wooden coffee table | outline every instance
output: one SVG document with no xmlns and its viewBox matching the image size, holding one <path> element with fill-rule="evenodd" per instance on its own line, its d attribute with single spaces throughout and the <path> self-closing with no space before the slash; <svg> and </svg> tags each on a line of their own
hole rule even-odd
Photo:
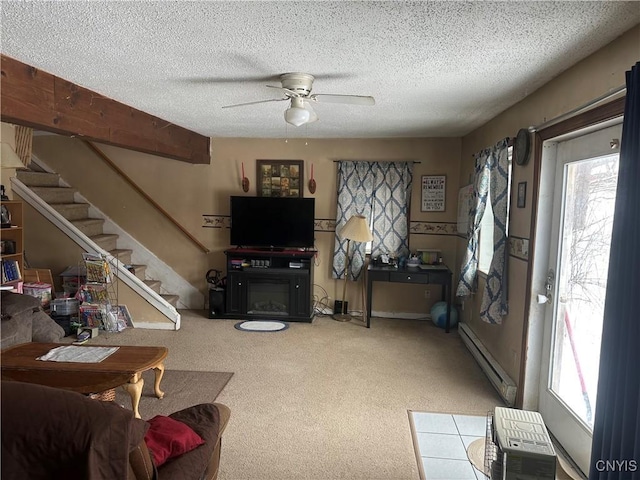
<svg viewBox="0 0 640 480">
<path fill-rule="evenodd" d="M 111 355 L 100 363 L 85 363 L 42 361 L 36 359 L 58 346 L 67 346 L 63 344 L 31 342 L 10 347 L 0 352 L 1 374 L 3 380 L 11 380 L 37 384 L 74 391 L 85 394 L 98 393 L 121 386 L 131 395 L 132 408 L 136 418 L 141 418 L 138 407 L 144 383 L 141 372 L 151 369 L 155 369 L 155 380 L 154 391 L 157 398 L 163 398 L 164 394 L 159 388 L 164 372 L 164 360 L 168 353 L 167 347 L 145 346 L 121 346 Z"/>
</svg>

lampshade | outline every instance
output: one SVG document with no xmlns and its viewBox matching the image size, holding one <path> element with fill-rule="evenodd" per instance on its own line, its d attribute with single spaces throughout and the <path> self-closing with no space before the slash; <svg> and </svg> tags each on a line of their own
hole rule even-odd
<svg viewBox="0 0 640 480">
<path fill-rule="evenodd" d="M 308 122 L 311 116 L 309 111 L 304 107 L 304 103 L 303 99 L 294 96 L 291 100 L 291 106 L 286 110 L 284 114 L 286 122 L 291 124 L 295 126 L 300 126 Z"/>
<path fill-rule="evenodd" d="M 25 166 L 13 149 L 8 143 L 2 142 L 1 141 L 0 159 L 0 168 L 21 168 L 25 167 Z"/>
<path fill-rule="evenodd" d="M 339 238 L 361 242 L 368 242 L 372 240 L 373 236 L 369 228 L 365 217 L 361 215 L 352 215 L 339 232 Z"/>
</svg>

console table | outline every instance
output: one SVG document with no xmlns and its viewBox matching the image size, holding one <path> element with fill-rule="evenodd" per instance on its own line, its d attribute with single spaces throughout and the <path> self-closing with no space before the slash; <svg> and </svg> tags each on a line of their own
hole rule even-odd
<svg viewBox="0 0 640 480">
<path fill-rule="evenodd" d="M 226 311 L 225 316 L 234 318 L 253 319 L 270 319 L 292 321 L 312 322 L 314 314 L 312 297 L 313 271 L 315 251 L 299 250 L 266 250 L 237 248 L 225 251 L 227 259 Z"/>
<path fill-rule="evenodd" d="M 370 328 L 373 282 L 391 282 L 421 284 L 440 284 L 442 287 L 442 300 L 447 302 L 447 307 L 446 332 L 449 333 L 450 329 L 450 315 L 452 299 L 452 271 L 445 265 L 425 265 L 426 268 L 412 267 L 399 268 L 388 266 L 378 266 L 370 264 L 367 270 L 367 298 L 366 302 L 367 306 L 367 328 Z"/>
</svg>

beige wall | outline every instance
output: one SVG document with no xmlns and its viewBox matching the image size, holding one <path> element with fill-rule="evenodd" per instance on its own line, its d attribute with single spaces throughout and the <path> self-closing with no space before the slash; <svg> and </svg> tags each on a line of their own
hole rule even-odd
<svg viewBox="0 0 640 480">
<path fill-rule="evenodd" d="M 212 139 L 212 162 L 211 187 L 215 194 L 211 201 L 211 213 L 228 214 L 228 196 L 243 194 L 240 186 L 241 164 L 244 163 L 245 172 L 251 181 L 251 188 L 247 195 L 256 195 L 255 173 L 256 169 L 256 159 L 303 159 L 306 186 L 312 165 L 317 186 L 316 195 L 311 195 L 306 187 L 304 197 L 314 196 L 316 200 L 316 219 L 336 219 L 336 160 L 407 160 L 421 162 L 414 165 L 414 179 L 412 197 L 411 220 L 429 222 L 455 222 L 459 171 L 460 141 L 456 138 L 412 139 L 311 139 L 307 140 L 255 139 L 238 138 L 234 139 Z M 426 314 L 434 300 L 427 301 L 424 297 L 424 287 L 413 285 L 406 286 L 375 284 L 373 298 L 373 311 Z M 332 300 L 342 297 L 342 282 L 331 279 L 331 264 L 335 236 L 333 232 L 316 232 L 316 246 L 318 253 L 315 275 L 315 283 L 327 291 Z M 426 174 L 447 174 L 447 207 L 445 212 L 433 213 L 420 212 L 420 177 Z M 411 250 L 426 247 L 443 249 L 444 262 L 455 263 L 455 243 L 452 236 L 415 234 L 410 237 Z M 351 309 L 362 309 L 360 284 L 349 284 L 347 295 Z M 228 232 L 211 232 L 224 240 L 215 242 L 215 247 L 223 251 L 228 245 Z M 322 296 L 321 288 L 315 288 L 315 294 Z M 439 295 L 437 289 L 432 298 Z"/>
<path fill-rule="evenodd" d="M 460 140 L 456 138 L 428 139 L 344 139 L 302 140 L 229 138 L 212 140 L 212 161 L 210 165 L 193 165 L 104 145 L 99 146 L 114 162 L 164 209 L 211 251 L 208 255 L 200 251 L 130 187 L 120 180 L 114 172 L 77 140 L 54 136 L 45 136 L 34 139 L 34 152 L 73 186 L 79 186 L 83 195 L 195 286 L 205 291 L 204 275 L 209 268 L 225 269 L 224 250 L 229 248 L 229 229 L 203 228 L 203 215 L 228 215 L 230 195 L 243 195 L 240 182 L 242 163 L 251 183 L 248 195 L 256 195 L 256 159 L 299 159 L 304 161 L 304 196 L 312 196 L 306 187 L 313 164 L 316 183 L 316 219 L 336 219 L 336 160 L 406 160 L 420 162 L 414 165 L 414 181 L 411 220 L 417 222 L 455 223 L 459 172 Z M 430 287 L 431 299 L 425 299 L 424 286 L 375 284 L 372 308 L 377 311 L 426 315 L 432 303 L 438 300 L 440 293 L 438 287 Z M 334 299 L 342 296 L 342 282 L 331 279 L 331 266 L 334 232 L 316 231 L 317 260 L 314 281 L 318 286 L 313 290 L 320 298 L 327 292 L 331 307 Z M 446 212 L 428 213 L 420 212 L 420 177 L 426 174 L 446 174 L 447 182 Z M 414 234 L 410 237 L 410 248 L 437 248 L 442 250 L 445 263 L 452 265 L 456 262 L 455 236 Z M 360 283 L 350 283 L 347 294 L 351 309 L 362 309 Z"/>
<path fill-rule="evenodd" d="M 204 290 L 204 273 L 209 262 L 208 256 L 204 253 L 147 201 L 79 140 L 54 135 L 34 137 L 33 152 L 89 201 L 160 258 L 175 269 L 183 278 Z M 200 199 L 211 197 L 211 192 L 206 187 L 209 166 L 188 164 L 160 157 L 114 148 L 100 147 L 128 174 L 166 211 L 201 241 L 204 233 L 200 227 L 201 215 Z"/>
<path fill-rule="evenodd" d="M 79 265 L 82 256 L 83 250 L 37 211 L 24 201 L 25 256 L 31 268 L 46 268 L 52 271 L 54 283 L 54 289 L 57 293 L 62 291 L 60 275 L 69 266 Z M 156 322 L 165 320 L 164 316 L 132 290 L 123 282 L 118 282 L 116 277 L 113 290 L 117 293 L 119 304 L 127 306 L 135 322 Z M 17 195 L 15 199 L 20 199 Z"/>
<path fill-rule="evenodd" d="M 576 65 L 486 124 L 462 138 L 285 140 L 281 139 L 212 138 L 212 161 L 210 165 L 193 165 L 107 146 L 100 148 L 164 208 L 212 251 L 208 254 L 202 253 L 121 182 L 114 180 L 113 174 L 77 143 L 71 146 L 52 137 L 36 140 L 55 154 L 57 166 L 72 185 L 84 185 L 81 192 L 192 283 L 205 291 L 204 274 L 210 267 L 224 269 L 224 250 L 230 246 L 228 229 L 203 228 L 203 215 L 229 215 L 229 195 L 241 195 L 241 163 L 251 181 L 251 188 L 247 195 L 255 195 L 255 159 L 304 159 L 305 185 L 313 163 L 316 182 L 316 218 L 335 219 L 336 171 L 334 160 L 410 160 L 422 162 L 415 166 L 411 221 L 456 223 L 457 190 L 468 183 L 473 169 L 472 155 L 506 136 L 514 136 L 519 128 L 538 124 L 571 110 L 623 84 L 625 71 L 640 58 L 640 26 L 635 28 Z M 499 326 L 486 325 L 477 319 L 482 288 L 472 301 L 467 301 L 462 315 L 482 341 L 514 380 L 518 380 L 525 307 L 525 287 L 529 267 L 526 261 L 511 256 L 509 269 L 510 313 Z M 374 288 L 373 309 L 384 312 L 425 313 L 439 294 L 432 291 L 430 302 L 424 299 L 424 286 L 380 284 Z M 331 278 L 330 271 L 334 236 L 332 232 L 317 232 L 318 258 L 314 283 L 326 290 L 332 300 L 341 297 L 342 283 Z M 420 213 L 420 177 L 425 174 L 447 174 L 447 207 L 444 213 Z M 410 239 L 411 250 L 426 247 L 443 249 L 444 261 L 453 268 L 456 278 L 465 244 L 464 240 L 451 235 L 414 235 Z M 510 232 L 513 236 L 530 239 L 533 161 L 525 167 L 514 166 L 513 185 L 525 180 L 528 184 L 526 209 L 512 209 Z M 350 308 L 361 308 L 360 285 L 349 285 Z M 321 297 L 322 291 L 318 287 L 314 292 Z"/>
<path fill-rule="evenodd" d="M 460 184 L 467 184 L 473 171 L 472 155 L 482 149 L 492 145 L 504 137 L 514 137 L 519 128 L 537 125 L 577 108 L 625 84 L 625 74 L 640 58 L 640 26 L 636 26 L 613 42 L 577 64 L 480 128 L 462 138 Z M 525 312 L 526 282 L 530 264 L 511 255 L 509 269 L 509 315 L 505 317 L 502 325 L 490 325 L 479 321 L 479 309 L 484 285 L 481 280 L 479 291 L 474 298 L 465 302 L 464 318 L 491 353 L 514 380 L 518 381 L 520 364 L 523 354 L 521 347 Z M 514 187 L 520 182 L 527 182 L 527 192 L 526 209 L 511 208 L 510 235 L 527 239 L 531 238 L 532 197 L 534 172 L 534 162 L 530 161 L 526 166 L 514 165 L 512 183 Z M 466 245 L 464 240 L 458 240 L 458 262 Z M 515 188 L 512 188 L 511 204 L 515 205 Z"/>
<path fill-rule="evenodd" d="M 15 150 L 16 145 L 15 136 L 15 127 L 14 125 L 2 122 L 0 132 L 0 141 L 8 144 Z M 12 192 L 10 178 L 15 176 L 15 168 L 0 168 L 0 184 L 5 185 L 5 193 L 9 199 L 14 199 Z"/>
</svg>

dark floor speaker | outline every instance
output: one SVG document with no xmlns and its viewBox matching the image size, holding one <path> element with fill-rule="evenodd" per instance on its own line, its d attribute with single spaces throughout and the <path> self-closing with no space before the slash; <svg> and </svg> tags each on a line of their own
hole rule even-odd
<svg viewBox="0 0 640 480">
<path fill-rule="evenodd" d="M 340 300 L 336 300 L 335 299 L 334 304 L 333 314 L 342 314 L 343 312 L 343 302 Z M 347 314 L 348 312 L 348 301 L 344 301 L 344 313 Z"/>
<path fill-rule="evenodd" d="M 225 314 L 225 291 L 222 289 L 209 289 L 209 318 L 215 318 Z"/>
</svg>

